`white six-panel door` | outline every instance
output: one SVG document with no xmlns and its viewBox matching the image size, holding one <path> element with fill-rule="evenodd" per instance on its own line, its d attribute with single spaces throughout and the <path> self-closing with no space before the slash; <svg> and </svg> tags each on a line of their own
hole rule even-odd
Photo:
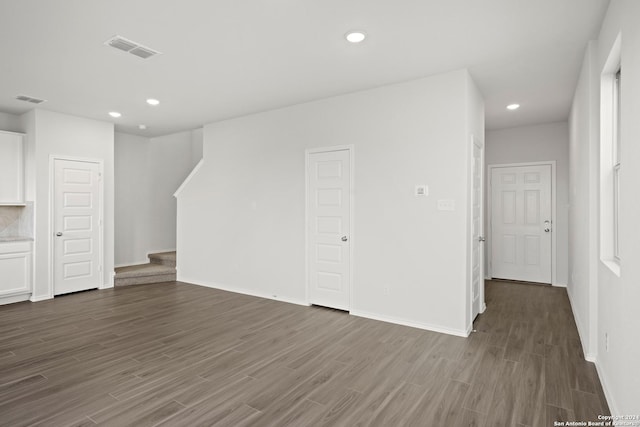
<svg viewBox="0 0 640 427">
<path fill-rule="evenodd" d="M 532 282 L 551 283 L 552 269 L 551 263 L 552 251 L 552 215 L 551 165 L 530 165 L 532 166 L 498 167 L 492 168 L 491 179 L 491 253 L 491 274 L 493 278 L 498 278 Z"/>
<path fill-rule="evenodd" d="M 344 310 L 350 310 L 350 219 L 351 187 L 350 178 L 351 174 L 350 153 L 348 149 L 308 153 L 307 180 L 307 229 L 308 283 L 309 303 Z"/>
<path fill-rule="evenodd" d="M 100 164 L 91 162 L 54 159 L 54 206 L 53 210 L 54 240 L 54 294 L 56 295 L 96 288 L 101 285 L 100 243 Z"/>
</svg>

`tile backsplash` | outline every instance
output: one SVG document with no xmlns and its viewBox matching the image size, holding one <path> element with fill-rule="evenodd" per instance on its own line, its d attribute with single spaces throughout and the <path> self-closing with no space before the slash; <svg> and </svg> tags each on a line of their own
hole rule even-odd
<svg viewBox="0 0 640 427">
<path fill-rule="evenodd" d="M 34 237 L 33 228 L 34 209 L 33 202 L 27 202 L 25 206 L 0 206 L 0 237 Z"/>
</svg>

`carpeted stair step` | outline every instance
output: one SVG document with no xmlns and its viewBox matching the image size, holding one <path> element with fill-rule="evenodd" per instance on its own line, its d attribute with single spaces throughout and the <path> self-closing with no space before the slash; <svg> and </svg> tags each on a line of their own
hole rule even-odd
<svg viewBox="0 0 640 427">
<path fill-rule="evenodd" d="M 174 267 L 176 266 L 176 254 L 175 250 L 170 252 L 165 252 L 149 254 L 148 256 L 150 263 L 154 264 L 163 265 Z"/>
<path fill-rule="evenodd" d="M 115 268 L 115 286 L 121 286 L 141 284 L 158 283 L 176 281 L 176 271 L 175 267 L 165 265 L 148 263 L 150 264 L 137 265 Z"/>
</svg>

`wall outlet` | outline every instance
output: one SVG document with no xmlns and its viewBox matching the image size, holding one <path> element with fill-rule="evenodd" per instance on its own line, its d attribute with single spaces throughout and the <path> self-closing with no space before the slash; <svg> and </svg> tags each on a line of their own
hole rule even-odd
<svg viewBox="0 0 640 427">
<path fill-rule="evenodd" d="M 390 288 L 388 286 L 384 286 L 382 289 L 383 294 L 385 295 L 389 295 L 390 293 Z"/>
<path fill-rule="evenodd" d="M 454 211 L 455 209 L 455 201 L 450 199 L 443 199 L 437 201 L 437 209 L 441 211 Z"/>
</svg>

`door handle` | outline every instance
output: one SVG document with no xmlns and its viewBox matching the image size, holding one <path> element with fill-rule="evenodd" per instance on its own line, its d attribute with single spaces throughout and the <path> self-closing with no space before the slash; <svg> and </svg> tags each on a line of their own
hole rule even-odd
<svg viewBox="0 0 640 427">
<path fill-rule="evenodd" d="M 548 220 L 544 221 L 544 231 L 548 233 L 549 231 L 550 233 L 550 222 L 551 221 Z"/>
<path fill-rule="evenodd" d="M 342 236 L 341 241 L 346 242 L 348 240 L 347 236 Z"/>
<path fill-rule="evenodd" d="M 61 232 L 57 232 L 56 235 L 58 237 L 62 236 L 64 234 Z"/>
<path fill-rule="evenodd" d="M 484 242 L 486 240 L 484 236 L 479 236 L 478 239 L 479 242 Z"/>
</svg>

